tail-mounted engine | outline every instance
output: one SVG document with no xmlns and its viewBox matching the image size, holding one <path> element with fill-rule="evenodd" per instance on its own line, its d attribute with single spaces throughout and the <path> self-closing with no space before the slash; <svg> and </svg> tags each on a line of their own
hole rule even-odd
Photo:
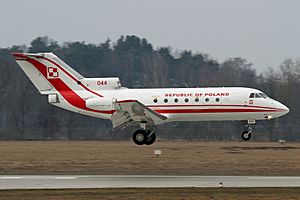
<svg viewBox="0 0 300 200">
<path fill-rule="evenodd" d="M 114 77 L 112 78 L 85 78 L 81 80 L 81 83 L 85 85 L 91 89 L 94 90 L 107 90 L 118 89 L 122 86 L 121 85 L 120 81 L 118 77 Z"/>
<path fill-rule="evenodd" d="M 98 98 L 93 98 L 86 100 L 86 106 L 89 108 L 97 110 L 112 110 L 113 103 L 111 98 L 102 98 L 96 97 Z"/>
</svg>

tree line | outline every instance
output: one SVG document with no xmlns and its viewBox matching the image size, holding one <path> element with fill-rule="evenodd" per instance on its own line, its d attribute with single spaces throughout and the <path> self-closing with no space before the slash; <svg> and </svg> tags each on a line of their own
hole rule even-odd
<svg viewBox="0 0 300 200">
<path fill-rule="evenodd" d="M 193 52 L 186 50 L 175 54 L 170 47 L 163 47 L 155 48 L 145 39 L 134 36 L 121 36 L 116 42 L 108 40 L 100 44 L 88 44 L 84 42 L 68 42 L 61 44 L 47 37 L 39 37 L 33 40 L 29 46 L 19 45 L 0 49 L 0 89 L 1 93 L 0 102 L 0 140 L 25 140 L 84 139 L 88 140 L 93 139 L 130 139 L 132 128 L 121 130 L 113 130 L 109 121 L 84 116 L 57 108 L 48 104 L 46 96 L 40 96 L 35 88 L 16 63 L 10 52 L 53 52 L 85 77 L 120 77 L 122 85 L 130 88 L 149 87 L 193 87 L 240 86 L 260 89 L 273 98 L 278 100 L 290 107 L 290 113 L 283 117 L 269 121 L 259 121 L 254 128 L 254 140 L 273 141 L 280 139 L 291 141 L 299 141 L 300 93 L 298 92 L 300 87 L 300 60 L 285 59 L 276 69 L 270 69 L 262 73 L 257 73 L 253 65 L 243 58 L 229 58 L 221 63 L 207 54 Z M 243 126 L 242 122 L 184 122 L 180 123 L 172 123 L 157 127 L 158 136 L 163 139 L 182 139 L 191 140 L 195 139 L 210 140 L 238 140 Z"/>
</svg>

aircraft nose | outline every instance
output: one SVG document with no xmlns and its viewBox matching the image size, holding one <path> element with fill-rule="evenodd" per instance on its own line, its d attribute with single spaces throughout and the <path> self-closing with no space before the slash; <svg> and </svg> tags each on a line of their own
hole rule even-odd
<svg viewBox="0 0 300 200">
<path fill-rule="evenodd" d="M 289 112 L 289 108 L 283 104 L 281 102 L 280 104 L 280 108 L 284 114 L 287 114 Z"/>
</svg>

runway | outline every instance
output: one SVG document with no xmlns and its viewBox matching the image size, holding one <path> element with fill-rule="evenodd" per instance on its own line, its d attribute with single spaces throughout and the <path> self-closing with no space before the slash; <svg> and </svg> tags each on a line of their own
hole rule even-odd
<svg viewBox="0 0 300 200">
<path fill-rule="evenodd" d="M 295 177 L 289 176 L 171 176 L 149 175 L 86 175 L 82 176 L 72 175 L 60 175 L 38 176 L 21 175 L 19 176 L 16 175 L 12 176 L 0 176 L 0 189 L 54 189 L 77 188 L 117 188 L 140 187 L 220 187 L 220 182 L 223 187 L 300 187 L 300 176 Z"/>
</svg>

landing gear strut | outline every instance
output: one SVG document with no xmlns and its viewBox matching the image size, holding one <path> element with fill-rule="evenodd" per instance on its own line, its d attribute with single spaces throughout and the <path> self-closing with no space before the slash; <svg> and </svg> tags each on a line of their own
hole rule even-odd
<svg viewBox="0 0 300 200">
<path fill-rule="evenodd" d="M 153 131 L 152 135 L 150 130 L 148 130 L 147 133 L 148 136 L 146 141 L 145 142 L 146 145 L 150 145 L 154 143 L 156 139 L 156 135 Z"/>
<path fill-rule="evenodd" d="M 134 132 L 132 138 L 135 144 L 140 145 L 150 145 L 154 143 L 156 139 L 156 135 L 155 134 L 154 129 L 146 129 L 146 127 L 144 124 L 143 127 L 145 129 L 140 129 Z"/>
</svg>

